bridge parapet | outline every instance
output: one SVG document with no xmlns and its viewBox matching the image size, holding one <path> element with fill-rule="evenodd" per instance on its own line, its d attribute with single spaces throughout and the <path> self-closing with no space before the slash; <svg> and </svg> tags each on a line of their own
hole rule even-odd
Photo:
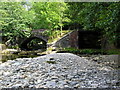
<svg viewBox="0 0 120 90">
<path fill-rule="evenodd" d="M 37 33 L 42 33 L 48 29 L 38 29 L 36 30 L 32 30 L 32 34 Z"/>
<path fill-rule="evenodd" d="M 36 37 L 40 38 L 45 41 L 47 42 L 48 40 L 48 36 L 44 35 L 43 32 L 44 32 L 48 29 L 39 29 L 35 30 L 32 30 L 31 36 L 29 37 Z"/>
<path fill-rule="evenodd" d="M 22 50 L 29 50 L 28 43 L 32 41 L 34 39 L 38 39 L 42 41 L 44 46 L 46 46 L 46 45 L 48 41 L 48 36 L 44 35 L 43 32 L 47 30 L 45 29 L 40 29 L 36 30 L 32 30 L 31 34 L 32 35 L 27 38 L 24 38 L 26 39 L 22 41 L 20 45 L 19 45 Z M 34 46 L 33 45 L 33 47 L 34 47 Z"/>
</svg>

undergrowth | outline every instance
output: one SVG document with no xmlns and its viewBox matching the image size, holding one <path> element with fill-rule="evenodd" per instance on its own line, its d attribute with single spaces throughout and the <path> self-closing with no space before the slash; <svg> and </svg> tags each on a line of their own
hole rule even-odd
<svg viewBox="0 0 120 90">
<path fill-rule="evenodd" d="M 119 49 L 109 50 L 95 49 L 82 49 L 68 48 L 63 48 L 61 49 L 60 50 L 59 48 L 58 53 L 61 52 L 66 52 L 76 54 L 91 54 L 89 55 L 94 54 L 100 54 L 105 55 L 118 54 L 120 55 L 120 50 Z"/>
</svg>

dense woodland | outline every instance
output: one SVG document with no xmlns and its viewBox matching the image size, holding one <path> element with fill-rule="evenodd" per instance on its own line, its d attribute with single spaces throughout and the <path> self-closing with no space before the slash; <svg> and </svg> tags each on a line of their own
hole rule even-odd
<svg viewBox="0 0 120 90">
<path fill-rule="evenodd" d="M 31 31 L 35 29 L 46 29 L 48 30 L 47 34 L 49 35 L 53 33 L 50 32 L 54 30 L 59 30 L 61 31 L 66 29 L 73 30 L 97 30 L 101 32 L 102 32 L 103 38 L 108 38 L 106 39 L 110 42 L 108 43 L 112 43 L 116 44 L 116 42 L 120 37 L 119 27 L 120 25 L 120 3 L 118 2 L 103 2 L 105 3 L 99 2 L 86 3 L 80 2 L 55 2 L 0 2 L 0 29 L 2 32 L 3 43 L 12 43 L 12 45 L 14 45 L 18 44 L 19 40 L 19 38 L 26 38 L 30 36 L 31 35 Z"/>
</svg>

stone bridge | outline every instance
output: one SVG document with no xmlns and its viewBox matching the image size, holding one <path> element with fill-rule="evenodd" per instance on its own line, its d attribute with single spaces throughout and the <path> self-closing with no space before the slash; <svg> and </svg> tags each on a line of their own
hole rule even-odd
<svg viewBox="0 0 120 90">
<path fill-rule="evenodd" d="M 36 37 L 41 39 L 46 42 L 48 41 L 48 36 L 46 36 L 42 33 L 47 30 L 45 29 L 39 29 L 37 30 L 33 30 L 31 36 L 29 37 Z"/>
<path fill-rule="evenodd" d="M 46 36 L 42 33 L 47 30 L 45 29 L 39 29 L 37 30 L 32 30 L 31 35 L 31 36 L 23 40 L 19 46 L 22 50 L 29 50 L 38 49 L 42 49 L 47 47 L 48 36 Z M 37 45 L 29 45 L 29 44 L 32 40 L 36 39 L 37 42 L 42 42 L 42 44 Z M 35 44 L 37 43 L 32 43 Z M 29 47 L 31 46 L 31 48 Z"/>
</svg>

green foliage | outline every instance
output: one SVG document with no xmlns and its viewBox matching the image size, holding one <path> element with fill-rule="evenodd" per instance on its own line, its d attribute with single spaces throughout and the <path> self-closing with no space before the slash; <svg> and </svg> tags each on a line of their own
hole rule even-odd
<svg viewBox="0 0 120 90">
<path fill-rule="evenodd" d="M 120 50 L 119 49 L 111 50 L 107 50 L 107 51 L 99 49 L 83 49 L 69 48 L 63 48 L 62 50 L 58 50 L 58 52 L 67 52 L 77 54 L 91 54 L 89 55 L 94 54 L 92 55 L 97 54 L 102 54 L 105 55 L 103 54 L 108 55 L 119 54 L 120 56 Z"/>
<path fill-rule="evenodd" d="M 106 50 L 107 54 L 112 55 L 110 54 L 115 55 L 117 55 L 115 54 L 120 55 L 120 50 L 118 49 L 113 49 L 115 50 L 109 50 L 107 52 Z"/>
<path fill-rule="evenodd" d="M 19 37 L 26 37 L 30 35 L 30 31 L 31 29 L 29 27 L 30 23 L 32 23 L 32 13 L 31 11 L 27 11 L 20 2 L 0 2 L 0 14 L 1 12 L 0 19 L 0 27 L 1 25 L 0 29 L 1 29 L 3 33 L 2 32 L 2 36 L 6 36 L 8 40 L 16 42 L 15 41 L 18 36 Z"/>
<path fill-rule="evenodd" d="M 65 35 L 67 33 L 71 31 L 69 30 L 62 30 L 62 32 L 61 31 L 59 30 L 54 30 L 50 31 L 48 30 L 43 33 L 49 37 L 48 42 L 49 43 L 53 42 L 57 40 L 61 37 Z M 61 32 L 62 34 L 61 36 Z"/>
<path fill-rule="evenodd" d="M 102 50 L 96 49 L 82 49 L 70 48 L 64 48 L 64 49 L 57 51 L 60 52 L 67 52 L 77 54 L 104 54 L 106 53 Z"/>
<path fill-rule="evenodd" d="M 62 2 L 17 2 L 0 2 L 0 30 L 2 30 L 3 31 L 2 36 L 6 36 L 8 41 L 9 40 L 15 42 L 17 38 L 29 37 L 32 29 L 48 29 L 48 31 L 46 33 L 52 38 L 56 37 L 55 35 L 59 36 L 59 32 L 57 32 L 58 28 L 59 29 L 61 30 L 61 34 L 62 36 L 62 28 L 63 26 L 72 24 L 77 25 L 77 24 L 83 26 L 83 29 L 86 30 L 101 30 L 103 34 L 103 38 L 107 38 L 109 42 L 114 43 L 118 37 L 120 37 L 119 31 L 120 21 L 120 16 L 119 18 L 120 9 L 119 11 L 120 5 L 118 1 L 118 3 L 112 2 L 95 2 L 91 3 L 67 2 L 68 3 Z M 57 31 L 55 33 L 54 30 L 56 30 Z"/>
<path fill-rule="evenodd" d="M 117 37 L 120 36 L 118 33 L 115 32 L 119 29 L 120 23 L 120 19 L 119 15 L 120 11 L 119 9 L 120 7 L 120 3 L 110 2 L 101 2 L 85 3 L 77 3 L 71 2 L 73 3 L 68 3 L 69 7 L 68 18 L 69 16 L 72 22 L 73 23 L 77 23 L 81 24 L 84 28 L 84 30 L 100 30 L 98 29 L 102 30 L 103 34 L 103 36 L 108 38 L 109 42 L 115 42 Z"/>
<path fill-rule="evenodd" d="M 67 17 L 65 17 L 64 12 L 66 9 L 67 8 L 66 3 L 60 2 L 35 2 L 37 3 L 33 3 L 33 7 L 32 8 L 35 12 L 36 16 L 35 17 L 34 22 L 33 24 L 35 29 L 43 28 L 44 29 L 48 29 L 52 30 L 63 26 L 62 22 L 63 22 L 67 21 Z"/>
</svg>

